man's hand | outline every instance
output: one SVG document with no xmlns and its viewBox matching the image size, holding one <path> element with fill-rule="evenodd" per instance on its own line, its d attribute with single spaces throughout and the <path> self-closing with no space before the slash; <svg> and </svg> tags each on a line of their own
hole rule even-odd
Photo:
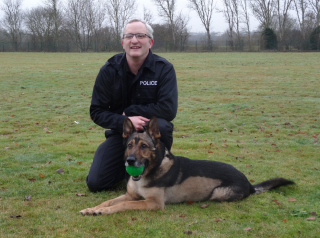
<svg viewBox="0 0 320 238">
<path fill-rule="evenodd" d="M 140 116 L 134 116 L 132 117 L 128 117 L 131 121 L 134 126 L 136 131 L 141 131 L 143 130 L 143 126 L 145 126 L 148 124 L 145 122 L 149 122 L 150 120 L 144 117 Z"/>
</svg>

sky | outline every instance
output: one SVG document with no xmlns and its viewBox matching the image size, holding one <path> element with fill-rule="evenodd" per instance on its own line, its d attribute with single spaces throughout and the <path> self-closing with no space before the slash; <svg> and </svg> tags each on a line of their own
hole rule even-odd
<svg viewBox="0 0 320 238">
<path fill-rule="evenodd" d="M 181 10 L 183 14 L 189 16 L 189 22 L 188 26 L 189 32 L 205 32 L 205 29 L 198 16 L 196 12 L 188 8 L 188 0 L 177 0 L 177 9 L 180 13 Z M 141 18 L 143 17 L 142 10 L 144 5 L 147 9 L 151 9 L 154 13 L 154 23 L 161 23 L 161 19 L 158 16 L 155 4 L 150 0 L 136 0 L 138 7 L 137 13 L 136 17 Z M 228 26 L 224 18 L 222 13 L 216 12 L 213 15 L 213 22 L 211 31 L 214 32 L 221 33 L 225 32 Z M 30 9 L 37 6 L 41 5 L 43 2 L 43 0 L 23 0 L 23 8 Z M 256 28 L 258 24 L 254 18 L 252 18 L 251 23 L 252 31 Z M 222 9 L 222 0 L 216 0 L 217 6 L 218 8 Z"/>
</svg>

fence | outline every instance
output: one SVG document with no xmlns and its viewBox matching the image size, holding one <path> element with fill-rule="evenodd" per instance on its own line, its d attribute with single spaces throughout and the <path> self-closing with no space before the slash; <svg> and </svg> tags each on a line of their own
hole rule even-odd
<svg viewBox="0 0 320 238">
<path fill-rule="evenodd" d="M 257 52 L 263 50 L 260 40 L 255 40 L 250 43 L 244 40 L 237 42 L 223 41 L 212 41 L 211 44 L 201 41 L 197 41 L 179 42 L 174 45 L 170 42 L 166 41 L 155 42 L 152 48 L 153 52 Z M 117 52 L 122 51 L 122 45 L 118 42 L 110 42 L 100 43 L 94 42 L 84 47 L 80 47 L 70 42 L 22 42 L 20 43 L 0 42 L 0 51 L 5 52 L 80 52 Z M 278 44 L 278 49 L 273 49 L 280 51 L 311 51 L 310 42 L 302 42 L 288 41 Z M 318 52 L 320 48 L 320 41 L 319 39 L 317 50 Z"/>
</svg>

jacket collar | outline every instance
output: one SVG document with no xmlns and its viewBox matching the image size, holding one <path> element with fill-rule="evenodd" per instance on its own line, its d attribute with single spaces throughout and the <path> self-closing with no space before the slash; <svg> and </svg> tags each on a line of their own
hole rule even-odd
<svg viewBox="0 0 320 238">
<path fill-rule="evenodd" d="M 154 56 L 151 50 L 149 50 L 149 53 L 146 59 L 141 67 L 141 68 L 145 68 L 145 67 L 150 69 L 151 71 L 155 72 L 155 65 Z"/>
<path fill-rule="evenodd" d="M 121 53 L 115 55 L 108 60 L 108 64 L 109 63 L 122 75 L 125 62 L 126 58 L 126 53 Z M 149 68 L 151 71 L 155 72 L 155 67 L 154 56 L 151 50 L 149 50 L 149 53 L 146 59 L 141 67 L 141 69 L 145 68 Z"/>
</svg>

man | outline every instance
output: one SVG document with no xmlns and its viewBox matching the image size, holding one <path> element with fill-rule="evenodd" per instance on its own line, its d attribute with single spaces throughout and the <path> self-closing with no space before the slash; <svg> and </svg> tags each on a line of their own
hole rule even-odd
<svg viewBox="0 0 320 238">
<path fill-rule="evenodd" d="M 94 192 L 111 188 L 120 181 L 124 180 L 127 175 L 125 170 L 124 161 L 124 148 L 122 136 L 124 119 L 127 117 L 131 120 L 136 130 L 141 131 L 147 124 L 150 118 L 154 116 L 158 118 L 162 142 L 170 151 L 173 141 L 172 137 L 173 125 L 171 122 L 175 117 L 177 112 L 177 85 L 175 71 L 172 65 L 167 60 L 151 53 L 151 49 L 153 42 L 153 30 L 148 24 L 141 20 L 134 19 L 128 22 L 123 30 L 122 41 L 122 45 L 125 53 L 118 54 L 109 59 L 105 65 L 101 68 L 94 85 L 90 110 L 90 114 L 93 121 L 98 125 L 109 130 L 105 133 L 107 140 L 100 145 L 95 154 L 87 179 L 87 184 L 90 190 Z"/>
</svg>

